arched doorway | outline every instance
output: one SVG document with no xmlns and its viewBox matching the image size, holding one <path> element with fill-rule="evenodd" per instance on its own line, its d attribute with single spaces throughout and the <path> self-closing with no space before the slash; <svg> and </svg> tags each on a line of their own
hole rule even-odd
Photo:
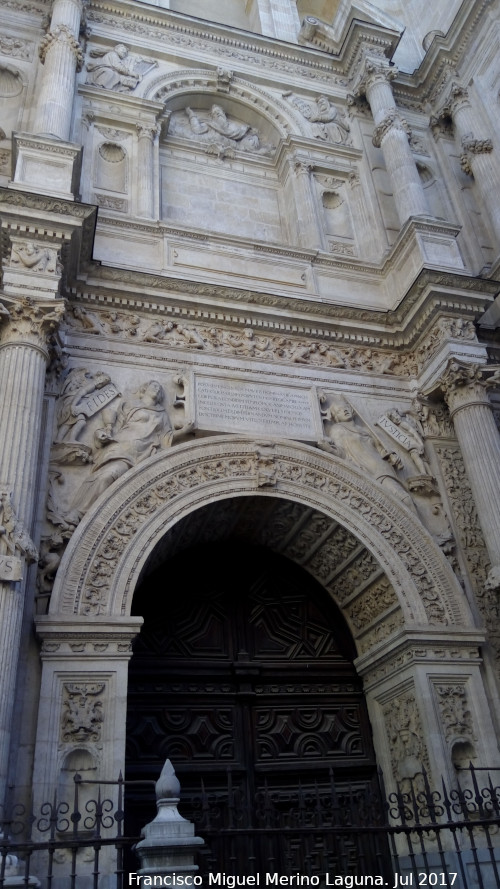
<svg viewBox="0 0 500 889">
<path fill-rule="evenodd" d="M 352 662 L 356 654 L 351 634 L 341 613 L 328 594 L 304 569 L 264 546 L 229 538 L 221 542 L 189 547 L 161 564 L 145 577 L 134 595 L 132 612 L 145 618 L 144 627 L 135 643 L 129 673 L 126 780 L 156 779 L 166 758 L 172 759 L 183 790 L 182 813 L 197 823 L 197 830 L 207 841 L 206 855 L 199 864 L 211 872 L 263 872 L 324 874 L 328 870 L 382 873 L 385 849 L 366 836 L 336 835 L 329 828 L 343 809 L 344 826 L 350 824 L 347 810 L 361 804 L 377 808 L 378 792 L 375 757 L 362 685 Z M 148 794 L 132 784 L 127 803 L 132 833 L 154 815 L 147 803 Z"/>
</svg>

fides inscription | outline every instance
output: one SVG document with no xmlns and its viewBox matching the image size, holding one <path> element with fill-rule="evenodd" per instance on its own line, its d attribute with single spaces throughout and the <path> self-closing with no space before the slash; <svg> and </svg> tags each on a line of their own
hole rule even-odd
<svg viewBox="0 0 500 889">
<path fill-rule="evenodd" d="M 237 380 L 224 380 L 205 377 L 196 377 L 195 384 L 196 422 L 197 428 L 218 431 L 251 433 L 277 436 L 307 441 L 316 441 L 317 433 L 311 390 L 288 388 L 264 384 L 258 384 Z"/>
</svg>

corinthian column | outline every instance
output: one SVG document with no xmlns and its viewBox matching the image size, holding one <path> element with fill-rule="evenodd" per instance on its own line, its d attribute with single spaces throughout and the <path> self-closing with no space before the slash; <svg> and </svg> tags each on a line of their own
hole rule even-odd
<svg viewBox="0 0 500 889">
<path fill-rule="evenodd" d="M 23 575 L 26 563 L 37 559 L 37 553 L 29 535 L 35 504 L 35 488 L 46 365 L 48 358 L 47 337 L 57 327 L 63 311 L 62 303 L 43 304 L 27 298 L 9 304 L 10 317 L 4 328 L 0 346 L 0 378 L 2 382 L 0 405 L 0 702 L 0 803 L 4 794 L 8 765 L 11 727 L 15 698 L 16 679 L 24 601 Z"/>
<path fill-rule="evenodd" d="M 64 140 L 69 140 L 72 110 L 74 99 L 75 75 L 82 65 L 83 55 L 78 40 L 82 9 L 82 0 L 55 0 L 53 7 L 50 28 L 46 36 L 42 39 L 39 50 L 40 58 L 43 64 L 43 72 L 37 98 L 37 111 L 34 128 L 34 132 Z"/>
<path fill-rule="evenodd" d="M 473 176 L 478 190 L 485 205 L 492 224 L 498 245 L 500 241 L 500 170 L 498 158 L 493 152 L 493 144 L 490 138 L 486 138 L 482 132 L 482 122 L 471 102 L 466 88 L 457 83 L 453 83 L 446 103 L 442 110 L 441 114 L 452 118 L 457 136 L 463 151 L 461 162 L 465 172 Z"/>
<path fill-rule="evenodd" d="M 451 415 L 476 504 L 480 523 L 492 565 L 490 583 L 496 576 L 500 582 L 500 437 L 492 411 L 492 406 L 487 393 L 488 381 L 483 378 L 484 368 L 452 359 L 440 381 Z"/>
<path fill-rule="evenodd" d="M 375 124 L 373 144 L 382 150 L 387 171 L 391 180 L 396 207 L 401 225 L 411 216 L 430 215 L 425 195 L 415 162 L 408 141 L 411 132 L 408 124 L 398 111 L 390 83 L 398 74 L 397 68 L 389 66 L 388 62 L 379 58 L 375 59 L 366 58 L 362 72 L 355 82 L 354 89 L 355 95 L 365 95 L 370 106 Z"/>
</svg>

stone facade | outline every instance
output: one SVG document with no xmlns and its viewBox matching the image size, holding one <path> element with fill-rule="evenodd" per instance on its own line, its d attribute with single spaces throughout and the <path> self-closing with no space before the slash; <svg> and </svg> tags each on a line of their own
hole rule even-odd
<svg viewBox="0 0 500 889">
<path fill-rule="evenodd" d="M 8 787 L 45 801 L 78 755 L 102 778 L 115 778 L 125 761 L 128 660 L 142 619 L 131 614 L 133 591 L 155 566 L 197 543 L 231 539 L 237 516 L 231 504 L 247 502 L 245 539 L 279 552 L 314 576 L 341 610 L 354 640 L 378 758 L 390 788 L 422 772 L 454 782 L 464 748 L 475 765 L 499 767 L 500 613 L 500 437 L 496 420 L 499 408 L 500 146 L 500 5 L 497 0 L 448 3 L 436 11 L 424 3 L 315 3 L 274 0 L 229 3 L 53 0 L 4 2 L 0 32 L 0 210 L 3 272 L 0 305 L 0 796 Z"/>
</svg>

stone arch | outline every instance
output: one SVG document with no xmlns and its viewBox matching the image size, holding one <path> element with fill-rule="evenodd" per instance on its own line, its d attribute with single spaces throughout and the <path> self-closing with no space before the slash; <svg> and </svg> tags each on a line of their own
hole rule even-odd
<svg viewBox="0 0 500 889">
<path fill-rule="evenodd" d="M 394 590 L 405 626 L 443 625 L 473 626 L 462 591 L 445 557 L 418 519 L 380 486 L 343 461 L 310 446 L 282 440 L 261 443 L 241 436 L 219 436 L 186 443 L 155 455 L 117 481 L 109 493 L 102 495 L 77 529 L 62 560 L 51 601 L 50 614 L 122 619 L 130 613 L 132 596 L 140 576 L 153 550 L 178 521 L 214 501 L 244 496 L 279 498 L 304 504 L 335 520 L 357 538 L 373 557 Z"/>
<path fill-rule="evenodd" d="M 214 102 L 222 100 L 247 108 L 247 112 L 265 121 L 283 139 L 298 130 L 296 113 L 284 103 L 269 95 L 267 91 L 247 82 L 239 77 L 233 77 L 232 72 L 226 72 L 229 80 L 221 89 L 221 78 L 225 75 L 212 70 L 192 70 L 188 69 L 161 76 L 152 81 L 149 85 L 145 98 L 163 102 L 167 111 L 176 110 L 184 107 L 187 100 L 194 96 L 207 96 Z"/>
</svg>

